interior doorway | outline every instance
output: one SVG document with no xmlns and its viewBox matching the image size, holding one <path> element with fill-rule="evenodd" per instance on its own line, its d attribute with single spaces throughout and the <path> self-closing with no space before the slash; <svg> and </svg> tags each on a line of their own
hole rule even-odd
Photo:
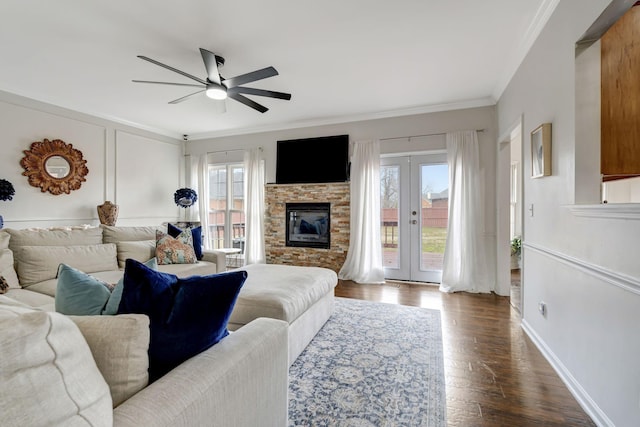
<svg viewBox="0 0 640 427">
<path fill-rule="evenodd" d="M 441 283 L 444 252 L 448 222 L 448 167 L 445 153 L 387 157 L 381 158 L 381 232 L 385 278 L 389 279 L 437 283 Z"/>
<path fill-rule="evenodd" d="M 498 169 L 497 192 L 498 213 L 497 234 L 498 239 L 497 256 L 498 263 L 497 268 L 498 281 L 509 284 L 511 305 L 519 312 L 521 312 L 522 302 L 523 271 L 522 254 L 523 218 L 523 189 L 523 144 L 521 119 L 508 134 L 501 138 L 498 147 Z"/>
</svg>

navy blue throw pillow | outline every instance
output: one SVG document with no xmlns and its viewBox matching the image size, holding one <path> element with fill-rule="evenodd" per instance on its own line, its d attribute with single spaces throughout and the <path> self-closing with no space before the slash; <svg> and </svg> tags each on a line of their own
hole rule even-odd
<svg viewBox="0 0 640 427">
<path fill-rule="evenodd" d="M 156 271 L 133 259 L 127 259 L 125 266 L 123 293 L 117 314 L 135 313 L 150 316 L 149 372 L 150 382 L 156 380 L 186 360 L 200 353 L 215 344 L 228 335 L 227 324 L 241 288 L 247 277 L 246 271 L 235 271 L 205 276 L 193 276 L 179 279 L 176 275 Z"/>
<path fill-rule="evenodd" d="M 202 235 L 201 226 L 199 226 L 194 228 L 190 228 L 192 233 L 194 251 L 196 256 L 197 260 L 202 260 L 203 256 L 202 249 Z M 176 226 L 168 222 L 167 232 L 170 236 L 176 238 L 183 230 Z"/>
</svg>

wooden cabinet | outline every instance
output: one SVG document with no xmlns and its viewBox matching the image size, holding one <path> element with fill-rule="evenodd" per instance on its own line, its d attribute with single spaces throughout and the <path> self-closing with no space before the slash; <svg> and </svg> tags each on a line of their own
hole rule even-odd
<svg viewBox="0 0 640 427">
<path fill-rule="evenodd" d="M 605 181 L 629 176 L 640 175 L 640 6 L 633 6 L 602 36 L 601 43 L 601 170 Z"/>
</svg>

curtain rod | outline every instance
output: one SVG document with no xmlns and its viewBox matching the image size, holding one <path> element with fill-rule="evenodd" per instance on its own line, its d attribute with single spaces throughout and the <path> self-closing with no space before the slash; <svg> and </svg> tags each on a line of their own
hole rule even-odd
<svg viewBox="0 0 640 427">
<path fill-rule="evenodd" d="M 380 141 L 394 140 L 399 139 L 407 139 L 411 140 L 411 138 L 425 137 L 432 136 L 437 136 L 446 135 L 446 132 L 439 132 L 441 133 L 436 133 L 417 135 L 405 136 L 399 137 L 381 138 Z M 486 130 L 484 129 L 476 129 L 476 132 L 483 132 Z"/>
<path fill-rule="evenodd" d="M 227 150 L 223 150 L 217 151 L 206 152 L 207 155 L 212 154 L 217 154 L 224 153 L 241 151 L 243 152 L 249 150 L 247 149 L 231 149 Z M 257 148 L 261 151 L 263 151 L 263 147 L 261 146 L 260 146 Z"/>
</svg>

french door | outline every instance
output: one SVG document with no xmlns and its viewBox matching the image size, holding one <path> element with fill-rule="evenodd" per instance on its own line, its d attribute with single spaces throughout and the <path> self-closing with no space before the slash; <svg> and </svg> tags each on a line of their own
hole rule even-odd
<svg viewBox="0 0 640 427">
<path fill-rule="evenodd" d="M 385 278 L 390 279 L 440 283 L 442 278 L 442 268 L 448 221 L 448 167 L 446 161 L 446 154 L 430 154 L 406 156 L 386 157 L 381 158 L 381 234 Z"/>
</svg>

